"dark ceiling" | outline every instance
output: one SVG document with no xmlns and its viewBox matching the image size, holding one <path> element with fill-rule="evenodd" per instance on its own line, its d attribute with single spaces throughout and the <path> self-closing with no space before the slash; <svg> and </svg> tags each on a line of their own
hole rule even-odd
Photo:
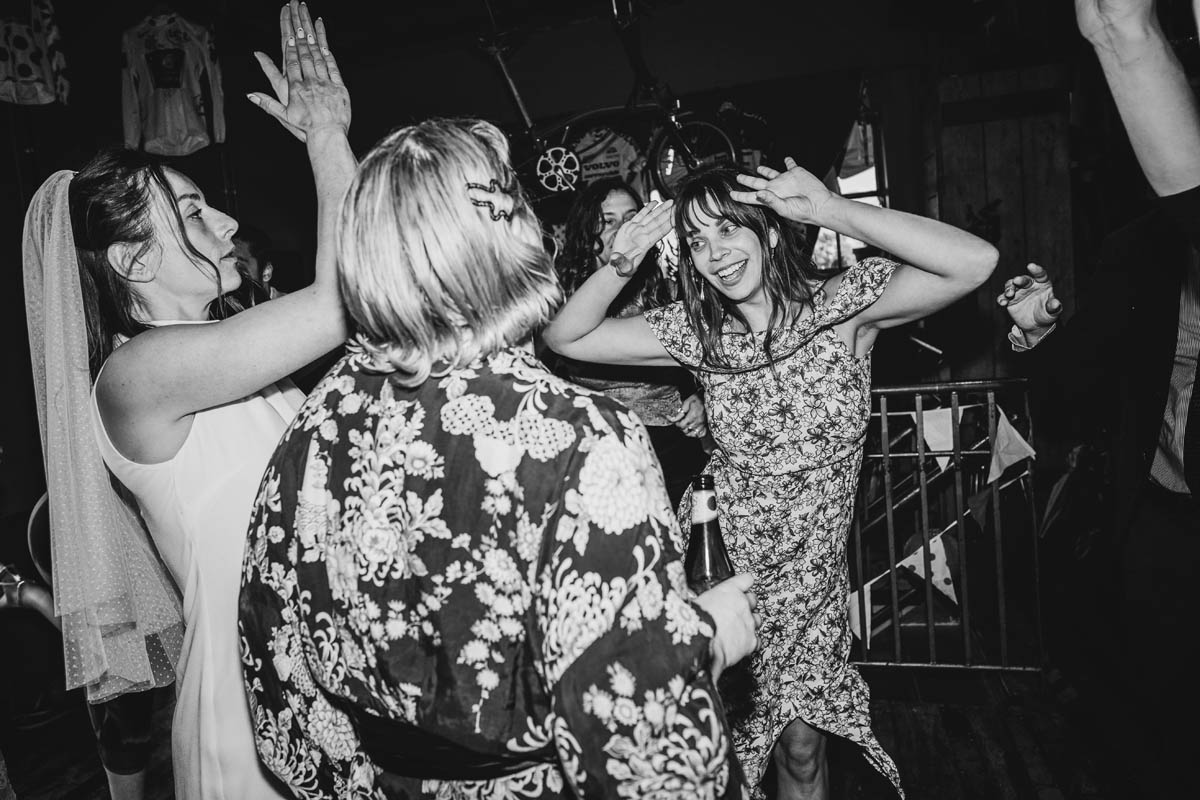
<svg viewBox="0 0 1200 800">
<path fill-rule="evenodd" d="M 522 35 L 591 20 L 612 18 L 614 6 L 635 8 L 645 18 L 661 20 L 676 15 L 710 15 L 714 37 L 722 34 L 724 14 L 745 14 L 744 6 L 732 2 L 718 5 L 719 13 L 712 14 L 713 4 L 695 0 L 389 0 L 314 0 L 310 7 L 313 15 L 327 15 L 340 46 L 353 48 L 353 57 L 363 56 L 387 43 L 428 42 L 479 38 L 496 27 L 519 40 Z M 176 0 L 170 3 L 130 0 L 103 3 L 92 0 L 56 0 L 55 6 L 65 23 L 79 23 L 90 37 L 130 27 L 151 12 L 167 7 L 228 35 L 245 30 L 260 36 L 277 30 L 280 0 Z M 891 29 L 952 29 L 973 27 L 1005 5 L 1012 5 L 1011 0 L 783 0 L 754 4 L 756 12 L 770 14 L 772 7 L 794 14 L 799 7 L 816 21 L 836 20 L 850 26 L 881 27 Z"/>
<path fill-rule="evenodd" d="M 314 15 L 326 15 L 341 58 L 371 61 L 374 53 L 406 44 L 463 43 L 474 41 L 498 28 L 519 46 L 524 37 L 575 24 L 610 19 L 615 6 L 634 7 L 650 26 L 704 20 L 716 39 L 751 14 L 760 17 L 749 21 L 767 31 L 778 18 L 804 18 L 812 23 L 797 31 L 803 37 L 819 30 L 822 36 L 845 36 L 857 29 L 956 32 L 994 31 L 997 25 L 1015 30 L 1044 23 L 1044 12 L 1032 15 L 1020 9 L 1044 4 L 1065 9 L 1058 17 L 1070 18 L 1070 4 L 1062 0 L 791 0 L 715 3 L 704 0 L 314 0 L 310 7 Z M 236 46 L 253 41 L 257 47 L 276 33 L 280 0 L 176 0 L 168 4 L 146 0 L 55 0 L 54 5 L 65 37 L 109 41 L 153 11 L 170 8 L 199 23 L 212 26 L 225 46 Z M 1187 0 L 1160 0 L 1168 10 L 1177 6 L 1191 12 Z"/>
<path fill-rule="evenodd" d="M 348 0 L 328 2 L 314 0 L 310 8 L 314 15 L 326 15 L 336 23 L 336 30 L 342 45 L 372 44 L 379 47 L 381 33 L 390 41 L 428 41 L 479 36 L 491 30 L 493 19 L 500 28 L 514 32 L 560 25 L 610 15 L 613 0 L 390 0 Z M 89 24 L 126 29 L 148 14 L 168 7 L 197 22 L 215 27 L 251 29 L 262 32 L 275 30 L 282 3 L 277 0 L 177 0 L 171 3 L 139 2 L 96 3 L 85 0 L 61 0 L 55 5 L 58 10 L 80 18 L 91 17 Z M 643 13 L 655 14 L 686 4 L 686 0 L 634 0 Z"/>
</svg>

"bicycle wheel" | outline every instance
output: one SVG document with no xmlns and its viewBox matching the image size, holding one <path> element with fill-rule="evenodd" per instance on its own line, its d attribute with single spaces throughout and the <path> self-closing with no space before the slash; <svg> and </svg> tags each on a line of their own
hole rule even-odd
<svg viewBox="0 0 1200 800">
<path fill-rule="evenodd" d="M 688 148 L 695 160 L 695 167 L 689 166 L 680 150 L 672 128 L 664 128 L 657 133 L 649 149 L 649 158 L 653 183 L 665 198 L 674 198 L 680 185 L 694 169 L 715 165 L 732 165 L 736 163 L 737 151 L 729 134 L 716 124 L 702 119 L 687 119 L 678 123 L 678 137 Z"/>
</svg>

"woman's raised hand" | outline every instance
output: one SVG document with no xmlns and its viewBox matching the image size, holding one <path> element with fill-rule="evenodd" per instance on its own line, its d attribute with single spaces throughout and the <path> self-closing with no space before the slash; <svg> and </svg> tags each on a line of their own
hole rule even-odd
<svg viewBox="0 0 1200 800">
<path fill-rule="evenodd" d="M 306 141 L 309 134 L 324 128 L 337 128 L 344 132 L 348 131 L 351 119 L 350 99 L 335 59 L 329 47 L 323 20 L 312 21 L 305 3 L 293 1 L 282 8 L 280 14 L 280 28 L 283 71 L 279 70 L 271 59 L 261 51 L 254 53 L 276 96 L 258 92 L 248 95 L 249 99 L 270 115 L 301 141 Z"/>
<path fill-rule="evenodd" d="M 662 202 L 650 201 L 632 218 L 621 225 L 614 238 L 610 253 L 623 255 L 636 265 L 640 262 L 653 246 L 671 230 L 672 222 L 673 199 Z"/>
<path fill-rule="evenodd" d="M 785 160 L 786 171 L 781 172 L 765 166 L 758 166 L 759 176 L 737 174 L 737 181 L 752 191 L 731 191 L 731 197 L 738 202 L 768 207 L 784 218 L 801 223 L 817 223 L 824 205 L 833 194 L 816 176 L 800 167 L 794 159 L 788 156 Z"/>
</svg>

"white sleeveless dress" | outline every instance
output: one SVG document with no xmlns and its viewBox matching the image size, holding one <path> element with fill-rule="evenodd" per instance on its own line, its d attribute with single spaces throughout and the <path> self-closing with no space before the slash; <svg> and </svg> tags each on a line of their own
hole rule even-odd
<svg viewBox="0 0 1200 800">
<path fill-rule="evenodd" d="M 258 761 L 249 709 L 243 684 L 237 620 L 242 561 L 250 513 L 268 460 L 303 401 L 305 395 L 287 379 L 250 396 L 195 414 L 188 436 L 173 459 L 155 464 L 139 464 L 121 456 L 106 433 L 92 392 L 93 427 L 103 457 L 110 470 L 134 494 L 159 553 L 182 592 L 185 635 L 176 680 L 176 704 L 172 726 L 172 752 L 176 800 L 229 800 L 288 797 L 276 788 Z"/>
</svg>

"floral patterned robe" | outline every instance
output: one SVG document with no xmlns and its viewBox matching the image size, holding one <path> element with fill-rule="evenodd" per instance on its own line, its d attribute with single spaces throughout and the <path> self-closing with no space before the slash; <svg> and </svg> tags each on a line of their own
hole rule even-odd
<svg viewBox="0 0 1200 800">
<path fill-rule="evenodd" d="M 746 794 L 708 667 L 712 620 L 690 600 L 676 542 L 679 532 L 643 425 L 620 404 L 560 380 L 523 350 L 510 349 L 407 390 L 370 368 L 362 348 L 355 345 L 314 390 L 269 463 L 251 521 L 240 604 L 244 672 L 261 760 L 300 798 L 739 798 Z M 499 760 L 510 766 L 504 774 L 479 775 L 468 767 Z M 398 755 L 379 749 L 394 736 L 405 742 Z"/>
<path fill-rule="evenodd" d="M 703 361 L 700 343 L 679 303 L 645 312 L 647 321 L 670 355 L 695 371 L 704 388 L 710 430 L 718 446 L 706 470 L 713 474 L 727 547 L 738 572 L 753 571 L 763 622 L 758 632 L 760 645 L 747 669 L 730 670 L 722 681 L 722 694 L 730 714 L 738 756 L 753 784 L 760 782 L 782 729 L 798 718 L 819 729 L 851 739 L 864 747 L 868 760 L 900 790 L 896 766 L 870 731 L 869 688 L 848 661 L 851 642 L 847 613 L 849 585 L 845 551 L 870 409 L 870 359 L 855 357 L 831 327 L 869 306 L 882 294 L 896 265 L 883 258 L 870 258 L 847 270 L 834 296 L 776 340 L 774 353 L 795 353 L 767 366 L 760 335 L 723 334 L 726 355 L 737 372 L 713 372 L 697 366 Z M 690 489 L 678 506 L 681 521 L 690 520 Z"/>
</svg>

